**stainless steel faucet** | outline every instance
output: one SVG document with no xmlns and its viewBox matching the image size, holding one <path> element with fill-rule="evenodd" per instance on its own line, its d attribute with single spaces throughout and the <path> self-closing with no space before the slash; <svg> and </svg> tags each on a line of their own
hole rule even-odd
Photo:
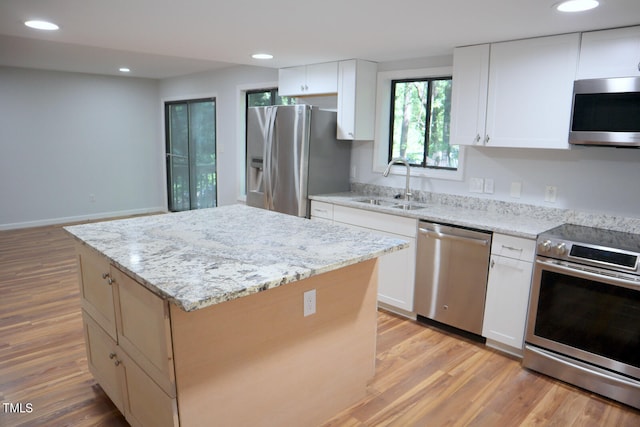
<svg viewBox="0 0 640 427">
<path fill-rule="evenodd" d="M 409 185 L 410 181 L 410 166 L 406 159 L 402 158 L 393 158 L 389 163 L 386 169 L 383 174 L 384 177 L 388 177 L 390 171 L 393 164 L 404 164 L 406 167 L 406 180 L 405 197 L 404 197 L 406 201 L 410 201 L 411 194 Z"/>
</svg>

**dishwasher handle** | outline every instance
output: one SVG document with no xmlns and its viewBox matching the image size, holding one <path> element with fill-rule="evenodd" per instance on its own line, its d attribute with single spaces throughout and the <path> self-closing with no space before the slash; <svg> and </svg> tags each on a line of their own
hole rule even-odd
<svg viewBox="0 0 640 427">
<path fill-rule="evenodd" d="M 490 238 L 479 238 L 463 236 L 447 233 L 441 231 L 431 230 L 425 228 L 419 227 L 419 234 L 436 239 L 449 240 L 467 243 L 482 246 L 486 246 L 490 245 Z"/>
</svg>

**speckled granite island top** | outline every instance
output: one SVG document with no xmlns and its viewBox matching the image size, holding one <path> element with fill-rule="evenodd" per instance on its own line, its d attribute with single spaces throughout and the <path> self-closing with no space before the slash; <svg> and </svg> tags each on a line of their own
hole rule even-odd
<svg viewBox="0 0 640 427">
<path fill-rule="evenodd" d="M 192 311 L 279 286 L 380 256 L 407 247 L 407 242 L 352 230 L 347 228 L 240 205 L 229 206 L 64 227 L 67 231 L 85 244 L 99 251 L 151 291 L 186 311 Z"/>
</svg>

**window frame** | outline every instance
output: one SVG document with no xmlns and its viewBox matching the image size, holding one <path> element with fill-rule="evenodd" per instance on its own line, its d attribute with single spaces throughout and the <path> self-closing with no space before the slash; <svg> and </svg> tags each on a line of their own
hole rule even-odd
<svg viewBox="0 0 640 427">
<path fill-rule="evenodd" d="M 378 72 L 377 83 L 376 110 L 376 132 L 374 141 L 373 168 L 373 173 L 383 173 L 389 162 L 388 157 L 390 150 L 390 135 L 391 99 L 392 93 L 391 82 L 395 80 L 416 80 L 452 76 L 453 72 L 453 66 L 384 71 Z M 459 181 L 463 181 L 465 164 L 465 147 L 460 145 L 459 150 L 457 170 L 446 169 L 442 168 L 422 167 L 415 166 L 410 168 L 411 176 Z M 391 169 L 391 174 L 406 175 L 406 167 L 393 165 Z"/>
<path fill-rule="evenodd" d="M 447 167 L 428 165 L 426 160 L 429 156 L 429 140 L 430 130 L 432 123 L 431 109 L 432 105 L 432 98 L 431 94 L 433 81 L 452 81 L 452 76 L 448 75 L 446 76 L 441 76 L 401 79 L 391 79 L 391 88 L 389 122 L 389 131 L 388 160 L 389 162 L 394 158 L 393 153 L 393 133 L 395 119 L 392 104 L 395 104 L 397 84 L 417 82 L 426 82 L 428 87 L 427 102 L 425 107 L 426 111 L 426 119 L 425 128 L 423 136 L 424 141 L 421 160 L 420 164 L 414 163 L 410 163 L 410 167 L 423 168 L 428 168 L 440 170 L 456 170 L 457 168 L 447 166 Z"/>
</svg>

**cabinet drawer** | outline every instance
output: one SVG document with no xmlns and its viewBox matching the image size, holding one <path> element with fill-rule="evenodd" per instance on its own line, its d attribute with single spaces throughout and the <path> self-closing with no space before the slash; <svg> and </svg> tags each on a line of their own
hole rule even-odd
<svg viewBox="0 0 640 427">
<path fill-rule="evenodd" d="M 124 413 L 125 390 L 123 390 L 121 373 L 116 362 L 120 356 L 116 342 L 108 335 L 86 311 L 82 310 L 83 321 L 87 359 L 89 370 L 98 383 L 120 412 Z"/>
<path fill-rule="evenodd" d="M 535 251 L 535 240 L 495 233 L 494 232 L 492 243 L 491 254 L 531 262 L 533 262 Z"/>
<path fill-rule="evenodd" d="M 333 215 L 334 205 L 330 203 L 315 201 L 311 201 L 311 210 L 310 214 L 312 218 L 321 218 L 331 220 L 333 220 Z"/>
<path fill-rule="evenodd" d="M 417 219 L 403 217 L 394 215 L 335 205 L 334 208 L 334 221 L 336 222 L 348 224 L 405 236 L 415 238 L 417 229 Z"/>
<path fill-rule="evenodd" d="M 77 243 L 76 248 L 79 264 L 78 272 L 82 298 L 81 303 L 83 308 L 109 335 L 113 340 L 117 339 L 113 290 L 109 259 L 84 244 Z"/>
</svg>

